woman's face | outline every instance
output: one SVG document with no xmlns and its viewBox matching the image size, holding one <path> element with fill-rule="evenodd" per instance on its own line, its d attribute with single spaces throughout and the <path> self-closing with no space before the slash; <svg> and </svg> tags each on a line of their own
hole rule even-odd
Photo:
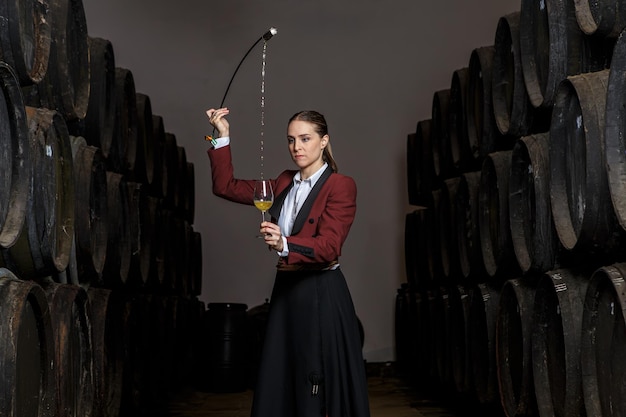
<svg viewBox="0 0 626 417">
<path fill-rule="evenodd" d="M 315 130 L 315 124 L 306 121 L 294 120 L 289 124 L 287 135 L 289 151 L 293 160 L 303 173 L 310 175 L 316 172 L 323 164 L 323 150 L 329 139 L 328 135 L 321 137 Z"/>
</svg>

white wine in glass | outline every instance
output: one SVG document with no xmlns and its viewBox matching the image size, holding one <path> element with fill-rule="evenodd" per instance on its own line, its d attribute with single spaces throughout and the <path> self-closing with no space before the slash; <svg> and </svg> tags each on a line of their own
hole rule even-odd
<svg viewBox="0 0 626 417">
<path fill-rule="evenodd" d="M 262 213 L 262 221 L 265 221 L 265 212 L 273 205 L 274 196 L 270 180 L 255 180 L 254 195 L 253 199 L 255 207 L 259 209 Z M 261 234 L 257 237 L 263 237 Z"/>
</svg>

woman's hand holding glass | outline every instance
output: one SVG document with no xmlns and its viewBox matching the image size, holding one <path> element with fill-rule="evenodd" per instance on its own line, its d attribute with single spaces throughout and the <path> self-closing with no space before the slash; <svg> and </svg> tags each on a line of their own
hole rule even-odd
<svg viewBox="0 0 626 417">
<path fill-rule="evenodd" d="M 271 222 L 263 221 L 261 225 L 260 231 L 264 238 L 266 244 L 272 249 L 279 252 L 283 252 L 283 242 L 281 233 L 280 228 L 277 224 Z"/>
</svg>

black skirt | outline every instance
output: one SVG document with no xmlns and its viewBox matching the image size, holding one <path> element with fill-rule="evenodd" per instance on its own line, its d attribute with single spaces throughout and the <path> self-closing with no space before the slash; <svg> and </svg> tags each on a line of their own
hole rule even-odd
<svg viewBox="0 0 626 417">
<path fill-rule="evenodd" d="M 278 271 L 272 294 L 263 350 L 252 407 L 252 417 L 370 417 L 365 367 L 362 352 L 359 325 L 347 284 L 341 270 L 320 271 L 292 272 Z"/>
</svg>

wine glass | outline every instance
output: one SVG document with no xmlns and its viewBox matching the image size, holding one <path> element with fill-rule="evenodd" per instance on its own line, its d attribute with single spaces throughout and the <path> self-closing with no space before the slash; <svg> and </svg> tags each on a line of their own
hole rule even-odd
<svg viewBox="0 0 626 417">
<path fill-rule="evenodd" d="M 262 212 L 262 221 L 265 221 L 265 212 L 273 205 L 274 196 L 270 180 L 256 180 L 254 188 L 254 195 L 253 199 L 255 207 Z M 259 235 L 256 237 L 263 237 L 265 236 Z"/>
</svg>

